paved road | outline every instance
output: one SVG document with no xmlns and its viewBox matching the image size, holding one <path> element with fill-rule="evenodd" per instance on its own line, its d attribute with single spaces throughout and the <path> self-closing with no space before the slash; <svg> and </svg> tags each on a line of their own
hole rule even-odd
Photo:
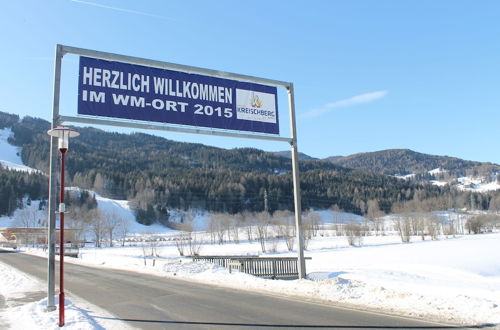
<svg viewBox="0 0 500 330">
<path fill-rule="evenodd" d="M 421 321 L 357 311 L 292 299 L 251 293 L 124 271 L 85 267 L 66 263 L 65 268 L 65 287 L 69 294 L 74 294 L 106 310 L 131 326 L 146 329 L 270 329 L 274 328 L 339 329 L 443 329 L 447 327 Z M 6 253 L 0 249 L 0 261 L 40 278 L 46 282 L 46 259 L 20 253 Z"/>
</svg>

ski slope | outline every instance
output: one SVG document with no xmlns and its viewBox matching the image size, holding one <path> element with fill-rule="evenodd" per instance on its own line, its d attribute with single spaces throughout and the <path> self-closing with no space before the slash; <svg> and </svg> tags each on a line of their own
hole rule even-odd
<svg viewBox="0 0 500 330">
<path fill-rule="evenodd" d="M 8 138 L 13 134 L 10 128 L 5 128 L 0 130 L 0 163 L 3 167 L 11 170 L 22 171 L 31 173 L 40 171 L 24 165 L 20 156 L 21 148 L 12 145 L 8 142 Z"/>
</svg>

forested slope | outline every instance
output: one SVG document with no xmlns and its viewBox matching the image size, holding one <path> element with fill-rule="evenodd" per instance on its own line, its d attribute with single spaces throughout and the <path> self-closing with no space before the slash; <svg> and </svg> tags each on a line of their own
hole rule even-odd
<svg viewBox="0 0 500 330">
<path fill-rule="evenodd" d="M 78 138 L 72 139 L 67 161 L 68 184 L 94 190 L 106 196 L 131 200 L 140 221 L 147 224 L 157 219 L 168 220 L 168 210 L 174 208 L 202 208 L 212 211 L 235 213 L 245 211 L 263 211 L 266 203 L 270 212 L 281 209 L 293 209 L 293 197 L 290 158 L 256 149 L 237 149 L 227 150 L 198 144 L 177 142 L 142 133 L 129 134 L 111 133 L 93 128 L 77 128 L 81 134 Z M 423 200 L 454 194 L 445 188 L 414 184 L 388 176 L 343 167 L 326 161 L 312 160 L 301 160 L 302 208 L 325 208 L 336 206 L 345 211 L 361 214 L 365 212 L 368 201 L 375 200 L 384 212 L 389 212 L 394 204 L 418 198 Z M 49 139 L 46 131 L 51 127 L 47 121 L 27 116 L 20 121 L 7 118 L 9 114 L 2 114 L 3 125 L 12 129 L 14 136 L 11 142 L 22 147 L 22 158 L 25 163 L 46 173 L 48 165 Z"/>
</svg>

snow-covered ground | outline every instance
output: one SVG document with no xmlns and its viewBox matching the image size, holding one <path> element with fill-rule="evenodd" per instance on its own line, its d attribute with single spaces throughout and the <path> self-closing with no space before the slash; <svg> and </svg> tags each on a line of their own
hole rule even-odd
<svg viewBox="0 0 500 330">
<path fill-rule="evenodd" d="M 0 164 L 4 167 L 13 170 L 29 172 L 38 172 L 38 170 L 32 168 L 24 165 L 22 161 L 20 156 L 21 148 L 11 145 L 7 140 L 12 134 L 11 128 L 0 129 L 0 151 L 1 155 Z"/>
<path fill-rule="evenodd" d="M 50 312 L 46 312 L 47 302 L 47 298 L 42 299 L 34 302 L 29 302 L 29 296 L 46 297 L 46 286 L 38 280 L 23 273 L 5 264 L 0 263 L 0 272 L 2 276 L 0 283 L 0 329 L 17 329 L 21 330 L 32 329 L 41 329 L 45 330 L 56 329 L 60 329 L 58 325 L 58 310 Z M 127 325 L 122 322 L 114 320 L 110 321 L 112 315 L 87 302 L 76 297 L 70 299 L 66 299 L 65 304 L 65 329 L 83 330 L 100 329 L 130 329 Z M 57 306 L 58 300 L 56 296 L 55 301 Z M 101 316 L 96 319 L 95 315 Z M 1 305 L 5 302 L 4 306 Z"/>
<path fill-rule="evenodd" d="M 427 172 L 431 175 L 438 175 L 438 174 L 447 172 L 448 171 L 441 169 L 443 168 L 438 168 L 434 169 Z"/>
<path fill-rule="evenodd" d="M 399 179 L 408 180 L 409 180 L 415 177 L 417 175 L 414 173 L 409 173 L 411 174 L 403 175 L 395 175 L 393 176 Z"/>
<path fill-rule="evenodd" d="M 328 211 L 317 211 L 321 218 L 322 228 L 316 237 L 308 241 L 306 255 L 313 259 L 307 261 L 308 279 L 289 281 L 260 279 L 246 274 L 230 273 L 227 269 L 205 263 L 194 263 L 188 258 L 181 257 L 173 239 L 181 233 L 161 226 L 144 226 L 137 223 L 127 202 L 114 200 L 95 195 L 100 210 L 119 214 L 130 222 L 129 241 L 125 247 L 101 248 L 88 247 L 81 249 L 79 259 L 67 258 L 66 261 L 97 267 L 109 267 L 184 279 L 205 283 L 277 294 L 293 295 L 321 301 L 350 305 L 361 308 L 382 310 L 404 315 L 462 324 L 500 324 L 500 260 L 496 252 L 500 250 L 500 233 L 461 236 L 422 241 L 414 236 L 410 244 L 403 244 L 392 229 L 394 216 L 385 217 L 386 236 L 365 236 L 361 247 L 349 247 L 346 237 L 336 235 L 337 225 L 352 222 L 363 223 L 363 218 L 351 214 Z M 210 234 L 205 232 L 194 232 L 196 239 L 204 242 L 199 251 L 201 255 L 262 255 L 260 243 L 246 240 L 246 229 L 240 229 L 240 243 L 210 244 Z M 2 319 L 15 320 L 25 313 L 40 324 L 57 322 L 53 315 L 43 312 L 46 301 L 42 300 L 25 306 L 9 306 L 8 313 L 0 315 L 0 327 Z M 74 311 L 77 325 L 83 319 L 88 318 L 87 325 L 75 328 L 98 328 L 102 326 L 93 320 L 86 302 L 70 297 L 69 306 Z M 460 226 L 466 219 L 465 215 L 447 211 L 434 213 L 442 221 L 453 221 Z M 0 286 L 0 295 L 5 295 L 8 302 L 11 294 L 8 290 L 15 286 L 20 287 L 19 294 L 33 290 L 8 280 L 4 286 Z M 266 256 L 296 256 L 287 250 L 285 242 L 278 241 L 275 253 L 267 253 Z M 0 217 L 0 226 L 17 223 L 15 218 L 20 216 L 17 210 L 13 217 Z M 207 221 L 209 215 L 200 211 L 193 218 L 199 222 Z M 43 251 L 26 247 L 26 252 L 44 256 Z M 154 249 L 159 256 L 153 259 L 150 252 Z M 33 201 L 30 208 L 38 209 L 37 202 Z M 181 212 L 173 212 L 173 217 L 179 217 Z M 2 270 L 2 274 L 7 274 L 11 271 Z"/>
</svg>

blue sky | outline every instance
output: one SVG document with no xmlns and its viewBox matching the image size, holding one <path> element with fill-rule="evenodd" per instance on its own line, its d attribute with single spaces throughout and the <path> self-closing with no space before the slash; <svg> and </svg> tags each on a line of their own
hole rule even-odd
<svg viewBox="0 0 500 330">
<path fill-rule="evenodd" d="M 320 158 L 393 148 L 407 148 L 420 152 L 500 164 L 500 42 L 500 2 L 496 1 L 233 1 L 155 1 L 60 0 L 56 1 L 4 1 L 0 6 L 0 43 L 0 111 L 51 119 L 52 106 L 53 64 L 55 43 L 286 81 L 294 82 L 298 125 L 299 151 Z M 165 137 L 181 141 L 198 142 L 227 148 L 252 147 L 276 151 L 289 149 L 285 143 L 162 133 Z M 62 102 L 65 113 L 75 115 L 75 58 L 65 56 Z M 279 106 L 283 135 L 288 135 L 286 99 L 281 98 Z"/>
</svg>

